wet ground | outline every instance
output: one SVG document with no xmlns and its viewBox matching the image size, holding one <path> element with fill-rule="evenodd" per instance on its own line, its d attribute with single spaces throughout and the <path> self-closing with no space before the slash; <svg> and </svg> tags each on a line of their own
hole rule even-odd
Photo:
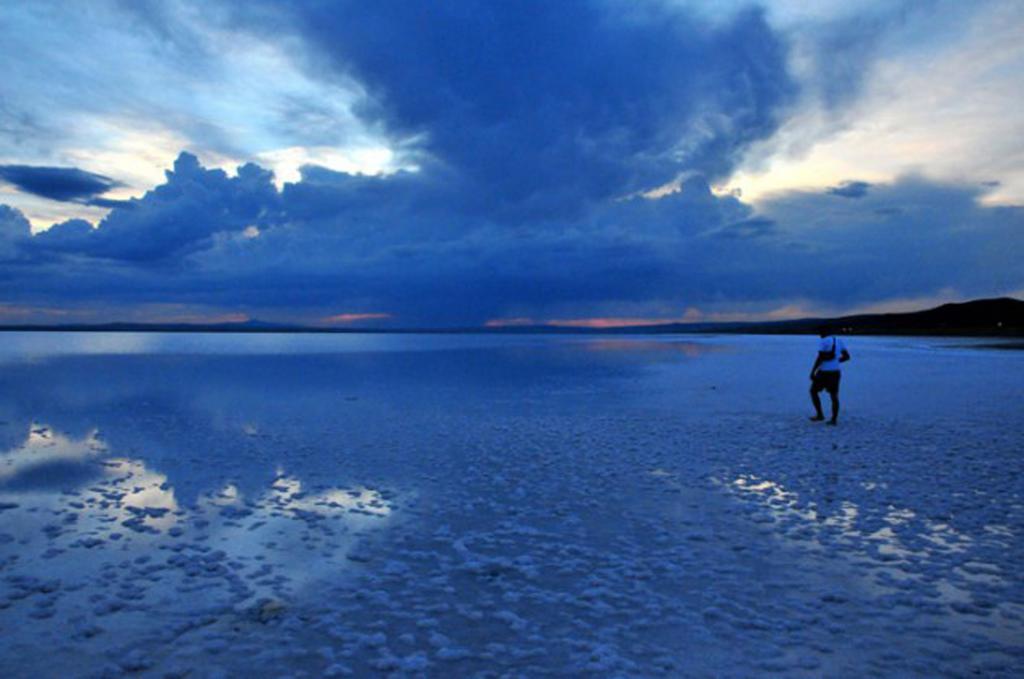
<svg viewBox="0 0 1024 679">
<path fill-rule="evenodd" d="M 808 422 L 807 374 L 815 338 L 668 338 L 58 335 L 7 335 L 0 354 L 0 666 L 3 676 L 233 676 L 457 675 L 736 676 L 770 673 L 798 676 L 1016 676 L 1024 669 L 1023 424 L 1020 408 L 1024 356 L 962 341 L 853 338 L 838 429 Z"/>
</svg>

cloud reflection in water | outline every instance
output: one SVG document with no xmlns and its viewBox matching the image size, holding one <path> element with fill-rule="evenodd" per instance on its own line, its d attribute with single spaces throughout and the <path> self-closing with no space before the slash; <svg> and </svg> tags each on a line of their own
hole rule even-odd
<svg viewBox="0 0 1024 679">
<path fill-rule="evenodd" d="M 874 577 L 872 586 L 891 592 L 900 590 L 912 582 L 918 585 L 934 587 L 937 599 L 955 605 L 966 605 L 972 600 L 971 585 L 980 582 L 987 584 L 1006 584 L 997 568 L 984 562 L 974 563 L 974 574 L 982 573 L 982 577 L 973 577 L 961 567 L 954 570 L 955 578 L 939 580 L 927 569 L 916 571 L 910 565 L 944 560 L 953 555 L 967 553 L 973 540 L 946 523 L 920 517 L 910 509 L 890 506 L 883 517 L 884 525 L 870 532 L 865 530 L 858 521 L 861 511 L 857 504 L 847 500 L 837 501 L 828 493 L 809 501 L 801 499 L 799 494 L 774 481 L 748 474 L 741 474 L 728 484 L 728 488 L 745 500 L 755 502 L 751 517 L 756 523 L 779 523 L 785 538 L 819 553 L 828 553 L 837 542 L 861 552 Z M 901 527 L 908 527 L 912 539 L 904 539 Z"/>
<path fill-rule="evenodd" d="M 173 481 L 141 460 L 117 456 L 96 430 L 77 438 L 59 433 L 49 426 L 33 424 L 21 445 L 0 453 L 0 501 L 5 519 L 0 535 L 0 563 L 6 576 L 0 590 L 6 601 L 22 602 L 34 597 L 46 605 L 11 607 L 4 617 L 54 617 L 71 626 L 70 634 L 143 624 L 147 618 L 193 625 L 197 611 L 245 611 L 268 599 L 289 600 L 318 579 L 329 577 L 361 560 L 358 539 L 388 522 L 392 511 L 392 493 L 366 487 L 307 489 L 299 478 L 279 470 L 270 486 L 248 497 L 233 484 L 201 494 L 193 504 L 182 504 L 176 499 Z M 35 577 L 45 571 L 47 580 Z"/>
</svg>

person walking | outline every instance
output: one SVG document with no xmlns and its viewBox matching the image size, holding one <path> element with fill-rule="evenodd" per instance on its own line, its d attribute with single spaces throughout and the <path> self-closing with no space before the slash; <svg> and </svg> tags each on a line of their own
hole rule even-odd
<svg viewBox="0 0 1024 679">
<path fill-rule="evenodd" d="M 819 329 L 819 339 L 818 353 L 810 374 L 811 383 L 810 394 L 816 414 L 809 419 L 813 421 L 821 421 L 825 419 L 819 395 L 822 390 L 828 391 L 831 401 L 831 418 L 826 424 L 836 425 L 840 407 L 839 400 L 839 390 L 841 374 L 840 364 L 850 359 L 850 354 L 842 338 L 836 337 L 828 327 L 824 326 Z"/>
</svg>

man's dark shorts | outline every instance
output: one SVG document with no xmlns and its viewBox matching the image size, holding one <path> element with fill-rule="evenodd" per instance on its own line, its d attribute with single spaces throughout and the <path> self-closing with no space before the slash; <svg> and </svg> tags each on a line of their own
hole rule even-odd
<svg viewBox="0 0 1024 679">
<path fill-rule="evenodd" d="M 838 393 L 841 375 L 841 371 L 826 371 L 820 370 L 816 372 L 812 384 L 811 390 L 816 393 L 826 389 L 830 394 Z"/>
</svg>

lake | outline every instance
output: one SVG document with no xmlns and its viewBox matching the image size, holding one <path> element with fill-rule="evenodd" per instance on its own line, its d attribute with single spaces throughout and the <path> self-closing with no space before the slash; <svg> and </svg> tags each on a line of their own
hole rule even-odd
<svg viewBox="0 0 1024 679">
<path fill-rule="evenodd" d="M 995 349 L 985 339 L 848 337 L 853 360 L 844 369 L 839 427 L 811 423 L 807 391 L 817 338 L 769 336 L 53 333 L 0 333 L 0 672 L 5 676 L 140 674 L 144 676 L 344 676 L 348 674 L 682 676 L 962 675 L 1019 676 L 1024 669 L 1024 475 L 1024 352 Z"/>
</svg>

